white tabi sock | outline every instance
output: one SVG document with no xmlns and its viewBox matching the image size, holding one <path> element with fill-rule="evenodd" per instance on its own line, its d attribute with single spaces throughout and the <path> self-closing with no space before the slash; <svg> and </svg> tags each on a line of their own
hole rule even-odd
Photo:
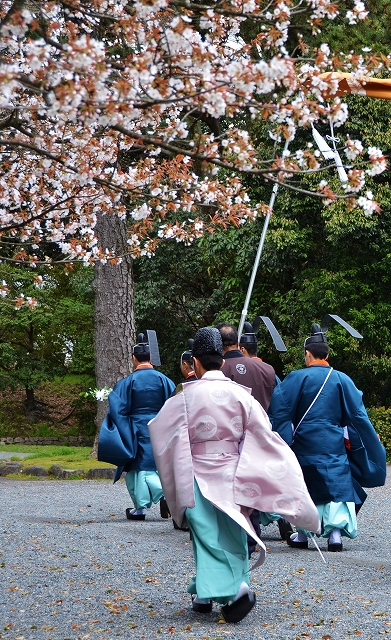
<svg viewBox="0 0 391 640">
<path fill-rule="evenodd" d="M 193 597 L 193 602 L 199 604 L 208 604 L 212 601 L 210 599 L 206 598 L 199 598 L 196 594 L 194 598 Z"/>
<path fill-rule="evenodd" d="M 341 534 L 341 530 L 337 528 L 333 529 L 330 535 L 329 542 L 332 544 L 340 544 L 342 541 Z"/>
<path fill-rule="evenodd" d="M 303 532 L 299 531 L 298 530 L 295 540 L 297 542 L 306 542 L 308 539 L 306 535 Z"/>
<path fill-rule="evenodd" d="M 233 601 L 235 602 L 237 600 L 241 597 L 249 593 L 249 585 L 245 582 L 243 581 L 240 585 L 239 589 Z"/>
</svg>

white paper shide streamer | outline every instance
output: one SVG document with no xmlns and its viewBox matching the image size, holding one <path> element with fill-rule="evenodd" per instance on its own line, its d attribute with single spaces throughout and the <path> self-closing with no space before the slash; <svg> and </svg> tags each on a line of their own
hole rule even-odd
<svg viewBox="0 0 391 640">
<path fill-rule="evenodd" d="M 338 151 L 334 147 L 334 149 L 331 148 L 321 134 L 312 126 L 313 137 L 318 147 L 325 159 L 334 161 L 338 172 L 339 177 L 341 182 L 347 182 L 348 178 Z"/>
</svg>

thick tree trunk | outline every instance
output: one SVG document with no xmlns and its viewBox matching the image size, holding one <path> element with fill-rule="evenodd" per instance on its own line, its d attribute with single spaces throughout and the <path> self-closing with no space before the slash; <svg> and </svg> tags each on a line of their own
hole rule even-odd
<svg viewBox="0 0 391 640">
<path fill-rule="evenodd" d="M 132 260 L 127 254 L 126 233 L 126 223 L 114 215 L 101 215 L 98 220 L 97 227 L 98 243 L 105 249 L 114 250 L 117 256 L 123 256 L 121 264 L 113 265 L 97 263 L 95 267 L 94 284 L 94 347 L 96 382 L 98 389 L 105 387 L 112 388 L 118 380 L 128 375 L 132 370 L 132 358 L 131 351 L 135 335 Z M 97 431 L 91 456 L 97 456 L 97 445 L 100 426 L 107 411 L 107 402 L 98 402 L 96 419 Z"/>
<path fill-rule="evenodd" d="M 38 419 L 36 413 L 37 407 L 35 397 L 34 389 L 29 388 L 25 387 L 26 394 L 25 405 L 25 409 L 26 417 L 29 422 L 34 422 Z"/>
<path fill-rule="evenodd" d="M 37 406 L 34 389 L 27 386 L 25 388 L 26 393 L 25 404 L 25 409 L 26 417 L 28 421 L 34 423 L 37 419 Z M 26 329 L 26 335 L 27 353 L 30 358 L 30 362 L 34 361 L 33 360 L 34 352 L 34 327 L 31 322 Z"/>
</svg>

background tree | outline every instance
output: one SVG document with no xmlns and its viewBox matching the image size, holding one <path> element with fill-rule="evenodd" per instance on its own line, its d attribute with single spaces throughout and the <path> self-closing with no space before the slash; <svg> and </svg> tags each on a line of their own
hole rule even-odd
<svg viewBox="0 0 391 640">
<path fill-rule="evenodd" d="M 298 136 L 304 147 L 296 144 L 290 156 L 281 156 L 282 140 L 296 136 L 313 122 L 331 120 L 337 127 L 347 120 L 347 108 L 335 94 L 335 82 L 320 77 L 324 72 L 347 68 L 360 75 L 389 68 L 390 58 L 363 52 L 333 54 L 327 45 L 319 43 L 322 24 L 337 16 L 345 28 L 366 18 L 366 10 L 360 1 L 332 3 L 316 0 L 295 3 L 232 0 L 223 4 L 165 0 L 157 2 L 107 0 L 30 2 L 5 0 L 1 6 L 0 113 L 1 117 L 0 230 L 3 240 L 12 239 L 12 256 L 6 258 L 34 266 L 48 263 L 39 246 L 56 247 L 49 260 L 66 263 L 76 260 L 97 263 L 95 290 L 97 381 L 110 385 L 111 379 L 128 373 L 133 326 L 131 266 L 127 256 L 151 256 L 161 241 L 172 238 L 187 245 L 218 228 L 246 225 L 267 211 L 267 199 L 254 198 L 253 180 L 264 186 L 265 195 L 275 180 L 298 193 L 306 192 L 346 202 L 352 210 L 374 212 L 377 208 L 375 197 L 357 197 L 367 167 L 385 169 L 384 159 L 379 149 L 359 149 L 359 168 L 349 170 L 349 183 L 332 189 L 322 172 L 321 158 L 306 143 L 306 135 Z M 111 263 L 118 277 L 109 282 L 106 266 Z M 120 319 L 126 317 L 128 332 L 124 341 Z M 308 172 L 320 172 L 316 179 L 302 183 Z M 105 368 L 111 357 L 116 367 Z M 116 320 L 110 325 L 101 324 L 112 317 Z M 246 33 L 246 23 L 252 27 L 251 34 Z M 350 143 L 343 135 L 342 146 Z M 97 333 L 103 325 L 103 337 Z"/>
<path fill-rule="evenodd" d="M 94 363 L 91 351 L 92 337 L 92 293 L 87 270 L 79 267 L 67 274 L 61 269 L 52 269 L 47 273 L 40 274 L 39 268 L 33 277 L 31 270 L 13 265 L 0 265 L 0 274 L 3 284 L 2 294 L 8 294 L 0 299 L 1 310 L 0 317 L 0 390 L 25 388 L 25 408 L 27 417 L 31 422 L 40 419 L 47 414 L 47 408 L 36 398 L 35 391 L 40 384 L 71 372 L 93 376 Z"/>
<path fill-rule="evenodd" d="M 281 377 L 294 368 L 303 366 L 302 345 L 313 321 L 321 321 L 325 313 L 338 313 L 363 333 L 364 339 L 358 342 L 335 324 L 331 324 L 329 332 L 333 364 L 352 376 L 365 394 L 366 403 L 373 405 L 390 405 L 390 308 L 389 304 L 390 250 L 390 206 L 389 171 L 381 175 L 367 176 L 367 187 L 380 195 L 382 211 L 371 216 L 359 215 L 357 210 L 347 210 L 337 202 L 325 208 L 311 197 L 292 198 L 288 191 L 279 194 L 271 221 L 249 311 L 249 320 L 261 313 L 270 316 L 282 334 L 288 347 L 288 353 L 282 357 L 276 353 L 265 330 L 260 329 L 260 350 L 265 359 L 273 364 Z M 174 243 L 159 248 L 153 261 L 143 258 L 136 262 L 136 316 L 144 321 L 151 316 L 164 337 L 164 348 L 174 356 L 171 375 L 177 376 L 177 355 L 193 332 L 192 325 L 200 326 L 224 320 L 238 323 L 262 225 L 260 221 L 254 225 L 223 231 L 202 239 L 194 246 L 183 251 Z M 391 130 L 391 109 L 388 102 L 355 97 L 350 99 L 350 118 L 343 130 L 354 140 L 359 132 L 365 141 L 383 145 L 388 153 Z M 252 183 L 251 188 L 254 199 L 258 189 L 265 191 L 264 186 Z"/>
</svg>

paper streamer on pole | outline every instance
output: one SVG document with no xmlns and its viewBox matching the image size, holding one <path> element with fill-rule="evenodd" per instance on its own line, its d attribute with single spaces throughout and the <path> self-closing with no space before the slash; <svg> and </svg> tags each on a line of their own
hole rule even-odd
<svg viewBox="0 0 391 640">
<path fill-rule="evenodd" d="M 331 148 L 321 134 L 312 125 L 312 131 L 313 137 L 319 149 L 323 155 L 325 159 L 334 161 L 338 172 L 339 177 L 342 182 L 348 182 L 348 177 L 344 168 L 339 154 L 337 150 Z"/>
</svg>

